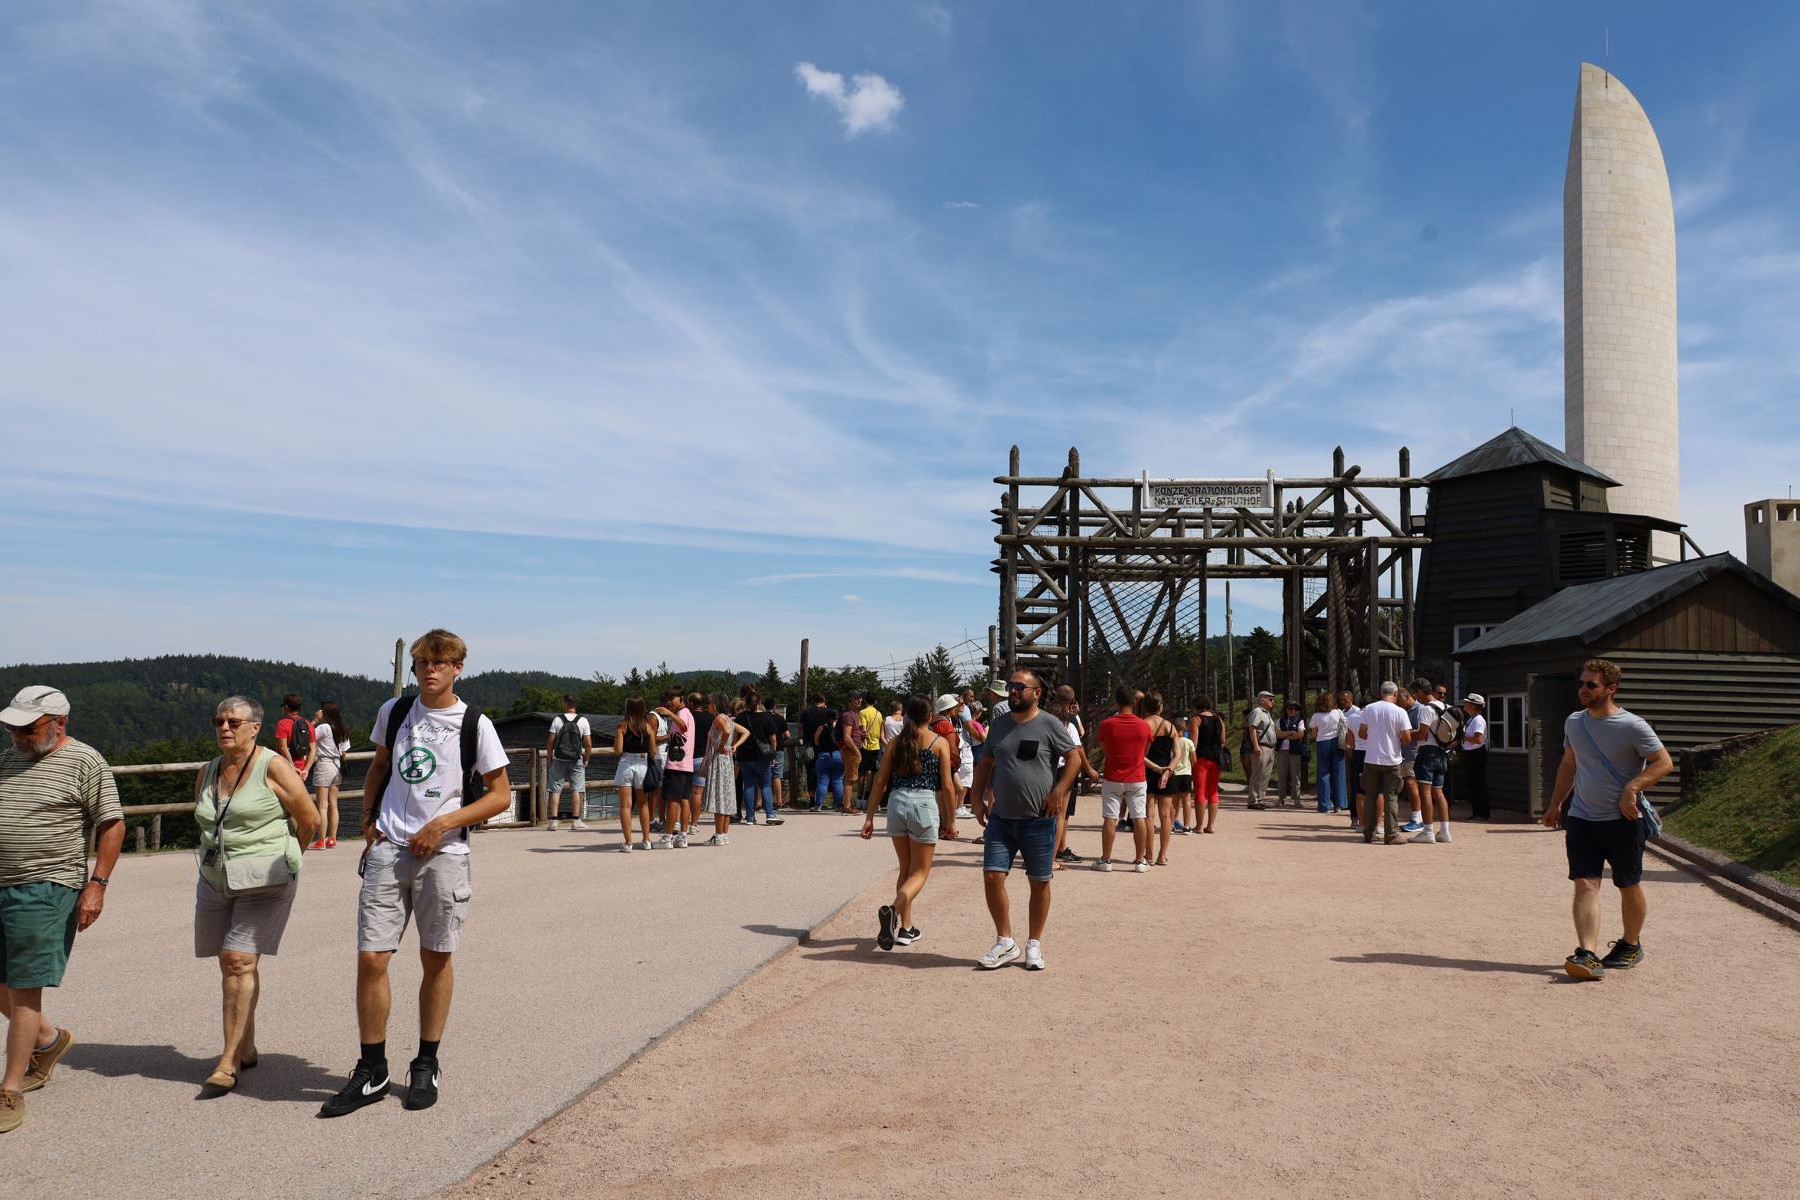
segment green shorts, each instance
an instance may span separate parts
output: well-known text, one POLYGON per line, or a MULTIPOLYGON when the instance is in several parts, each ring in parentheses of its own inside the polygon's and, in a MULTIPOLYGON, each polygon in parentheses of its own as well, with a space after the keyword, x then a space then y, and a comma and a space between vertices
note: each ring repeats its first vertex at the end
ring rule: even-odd
POLYGON ((57 883, 42 881, 0 887, 0 964, 6 986, 21 989, 60 986, 76 936, 78 890, 57 883))

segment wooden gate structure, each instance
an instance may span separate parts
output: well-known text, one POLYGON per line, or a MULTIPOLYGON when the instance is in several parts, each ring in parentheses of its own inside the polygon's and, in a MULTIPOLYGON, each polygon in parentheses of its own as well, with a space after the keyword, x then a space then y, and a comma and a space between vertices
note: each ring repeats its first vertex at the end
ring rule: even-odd
POLYGON ((1414 583, 1423 546, 1423 507, 1413 497, 1427 482, 1411 475, 1410 451, 1400 449, 1396 477, 1366 477, 1337 449, 1327 478, 1173 479, 1081 477, 1079 451, 1072 448, 1061 475, 1023 476, 1018 446, 1013 446, 994 518, 1000 529, 993 569, 1000 577, 997 666, 1034 668, 1052 682, 1071 684, 1086 704, 1102 700, 1117 680, 1160 690, 1178 707, 1191 703, 1210 677, 1207 653, 1207 589, 1213 580, 1276 579, 1283 585, 1286 695, 1297 698, 1316 686, 1365 692, 1382 679, 1403 679, 1414 658, 1414 583))

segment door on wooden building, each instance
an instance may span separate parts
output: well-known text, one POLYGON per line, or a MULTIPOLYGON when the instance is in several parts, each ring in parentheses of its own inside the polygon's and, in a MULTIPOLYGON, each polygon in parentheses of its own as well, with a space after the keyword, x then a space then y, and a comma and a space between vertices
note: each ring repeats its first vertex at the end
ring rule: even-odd
POLYGON ((1530 815, 1535 818, 1544 814, 1554 793, 1555 781, 1564 750, 1563 726, 1565 719, 1576 705, 1570 694, 1569 676, 1565 673, 1547 674, 1532 673, 1527 676, 1525 707, 1526 744, 1528 757, 1527 779, 1530 815))

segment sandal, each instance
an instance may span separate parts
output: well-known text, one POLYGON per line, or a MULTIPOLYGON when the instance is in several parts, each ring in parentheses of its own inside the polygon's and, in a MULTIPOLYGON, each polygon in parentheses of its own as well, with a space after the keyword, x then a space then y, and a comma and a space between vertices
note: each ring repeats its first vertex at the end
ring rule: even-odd
POLYGON ((221 1093, 233 1090, 237 1083, 237 1075, 221 1070, 215 1070, 202 1082, 202 1088, 214 1090, 221 1093))

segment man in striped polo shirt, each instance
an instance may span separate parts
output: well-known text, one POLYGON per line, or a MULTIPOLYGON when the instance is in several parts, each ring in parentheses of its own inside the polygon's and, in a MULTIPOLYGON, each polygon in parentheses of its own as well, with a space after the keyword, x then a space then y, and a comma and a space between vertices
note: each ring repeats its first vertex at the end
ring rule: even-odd
POLYGON ((4 974, 0 1006, 8 1020, 4 1077, 0 1082, 0 1134, 16 1128, 25 1120, 23 1093, 43 1086, 72 1042, 70 1033, 51 1024, 42 1013, 42 989, 60 986, 77 931, 88 929, 101 914, 108 880, 123 846, 124 824, 113 775, 101 754, 67 735, 69 703, 61 691, 42 685, 23 688, 0 715, 11 742, 0 746, 0 969, 4 974), (88 871, 87 837, 97 833, 95 871, 88 871))

